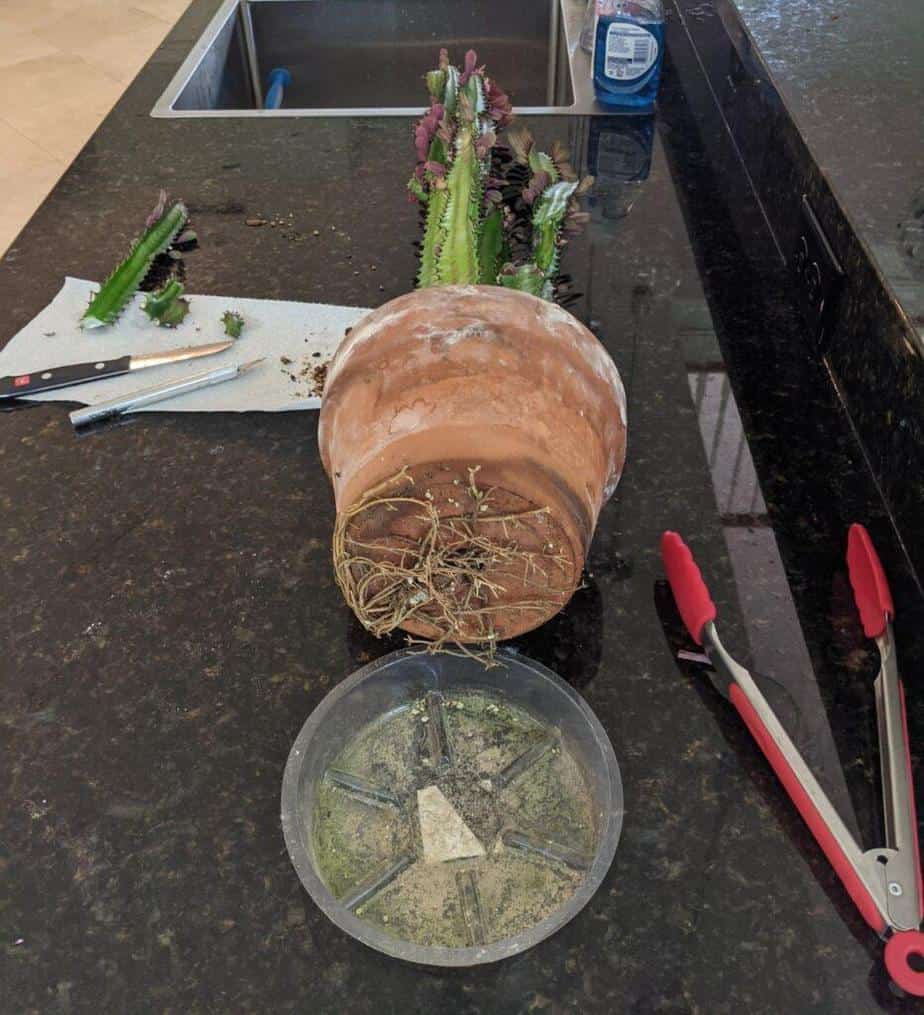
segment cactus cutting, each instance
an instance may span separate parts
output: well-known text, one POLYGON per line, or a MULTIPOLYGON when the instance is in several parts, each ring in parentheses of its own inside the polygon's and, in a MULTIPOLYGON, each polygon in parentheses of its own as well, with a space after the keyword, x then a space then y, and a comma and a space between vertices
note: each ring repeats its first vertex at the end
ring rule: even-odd
POLYGON ((224 312, 221 317, 221 321, 226 335, 233 339, 239 338, 245 323, 243 317, 240 313, 228 310, 224 312))
POLYGON ((161 190, 157 204, 147 220, 145 231, 133 245, 129 254, 110 275, 90 303, 81 320, 81 328, 90 329, 113 324, 143 282, 157 256, 168 251, 186 224, 188 215, 186 207, 181 200, 168 205, 166 192, 161 190))
POLYGON ((183 287, 181 283, 175 280, 171 280, 161 289, 153 293, 148 294, 142 307, 143 311, 159 326, 166 327, 176 327, 186 316, 189 311, 189 301, 182 297, 183 287))

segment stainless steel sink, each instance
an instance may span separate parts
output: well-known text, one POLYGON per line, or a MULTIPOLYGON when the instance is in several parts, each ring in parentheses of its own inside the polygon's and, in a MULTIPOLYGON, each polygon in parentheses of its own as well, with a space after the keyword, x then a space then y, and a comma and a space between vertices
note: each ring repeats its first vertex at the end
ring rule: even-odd
POLYGON ((465 50, 475 48, 480 61, 496 71, 518 112, 532 114, 606 113, 595 101, 590 78, 590 56, 578 47, 585 0, 225 0, 153 109, 153 117, 265 117, 398 116, 419 114, 427 100, 422 75, 434 66, 440 46, 447 46, 454 61, 461 63, 465 50), (263 108, 271 71, 283 67, 291 75, 280 109, 263 108))

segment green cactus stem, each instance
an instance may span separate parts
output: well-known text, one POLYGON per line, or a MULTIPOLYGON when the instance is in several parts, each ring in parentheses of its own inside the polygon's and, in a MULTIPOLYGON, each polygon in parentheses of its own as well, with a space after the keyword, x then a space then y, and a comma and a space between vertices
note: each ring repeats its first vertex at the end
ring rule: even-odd
POLYGON ((485 217, 482 225, 478 248, 478 257, 481 274, 479 281, 483 284, 496 284, 501 266, 509 256, 509 248, 506 242, 503 226, 503 211, 498 208, 485 217))
POLYGON ((438 278, 437 271, 437 255, 444 238, 444 222, 449 196, 444 180, 442 186, 436 188, 428 194, 426 221, 421 248, 418 278, 418 287, 423 288, 436 284, 438 278))
POLYGON ((166 196, 163 191, 154 214, 150 217, 144 234, 134 244, 127 258, 118 265, 91 301, 81 320, 81 327, 88 329, 113 324, 139 287, 150 269, 152 263, 158 255, 168 250, 186 223, 188 215, 185 205, 180 200, 166 208, 166 196))
POLYGON ((532 218, 533 232, 533 244, 535 263, 544 276, 543 296, 551 299, 553 280, 558 270, 560 255, 560 239, 566 216, 569 210, 569 204, 578 187, 578 181, 561 181, 545 188, 534 205, 532 218))
POLYGON ((473 126, 469 124, 460 129, 456 144, 456 154, 447 178, 448 200, 443 218, 443 237, 437 261, 438 281, 442 284, 466 284, 479 281, 481 276, 478 254, 479 210, 481 201, 480 188, 480 169, 476 156, 473 137, 473 126))
POLYGON ((529 293, 538 297, 543 297, 546 283, 545 273, 535 264, 530 262, 519 266, 511 264, 506 265, 498 277, 497 281, 501 286, 529 293))
POLYGON ((236 312, 228 310, 223 313, 221 320, 224 327, 225 334, 235 340, 240 337, 245 322, 243 316, 236 312))
POLYGON ((447 51, 441 50, 438 68, 425 75, 431 105, 415 127, 414 138, 418 162, 408 186, 411 197, 425 207, 417 287, 445 284, 494 284, 518 289, 553 300, 564 234, 575 231, 585 216, 580 212, 579 197, 592 181, 578 181, 564 148, 554 143, 547 152, 540 151, 528 131, 518 126, 504 135, 513 159, 529 172, 512 171, 511 158, 495 152, 500 136, 513 120, 509 98, 477 63, 475 51, 466 52, 463 70, 451 66, 447 51), (513 249, 526 253, 527 262, 510 263, 513 249))
POLYGON ((158 291, 148 294, 142 308, 147 315, 159 326, 175 328, 186 316, 189 310, 189 302, 181 296, 184 287, 176 280, 172 280, 158 291))

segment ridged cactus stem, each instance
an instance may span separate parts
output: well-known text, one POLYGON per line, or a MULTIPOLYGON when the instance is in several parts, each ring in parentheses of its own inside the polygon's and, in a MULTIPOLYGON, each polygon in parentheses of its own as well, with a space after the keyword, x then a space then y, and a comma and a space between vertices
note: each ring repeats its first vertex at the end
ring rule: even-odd
POLYGON ((127 258, 118 265, 92 300, 81 320, 81 326, 87 329, 113 324, 143 282, 156 256, 168 250, 186 223, 188 215, 185 205, 178 201, 162 212, 133 245, 127 258))

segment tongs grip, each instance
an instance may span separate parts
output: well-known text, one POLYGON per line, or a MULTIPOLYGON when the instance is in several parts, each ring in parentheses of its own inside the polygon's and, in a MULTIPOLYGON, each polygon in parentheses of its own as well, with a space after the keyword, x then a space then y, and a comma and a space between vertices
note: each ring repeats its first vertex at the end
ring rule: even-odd
POLYGON ((889 586, 881 562, 865 527, 856 522, 849 528, 847 558, 849 577, 866 638, 875 639, 884 633, 887 624, 894 616, 894 606, 889 586))
POLYGON ((697 644, 703 645, 703 627, 716 619, 716 609, 698 566, 695 561, 690 550, 678 533, 665 530, 661 539, 662 558, 669 583, 682 619, 689 633, 697 644))

